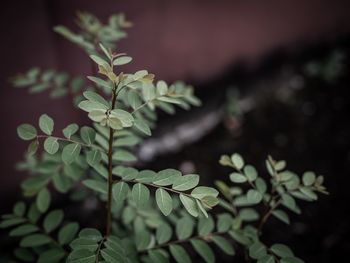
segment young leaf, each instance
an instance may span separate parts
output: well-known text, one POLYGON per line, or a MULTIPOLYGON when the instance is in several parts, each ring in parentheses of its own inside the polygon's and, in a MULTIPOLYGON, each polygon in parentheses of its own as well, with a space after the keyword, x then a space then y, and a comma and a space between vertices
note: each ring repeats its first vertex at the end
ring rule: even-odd
POLYGON ((57 138, 51 137, 49 137, 45 139, 44 144, 44 148, 46 152, 50 154, 54 154, 58 151, 59 147, 59 144, 57 138))
POLYGON ((113 65, 117 65, 118 66, 127 64, 132 61, 132 58, 128 56, 119 56, 121 57, 117 57, 113 62, 113 65))
POLYGON ((46 114, 44 114, 40 116, 39 121, 39 126, 40 128, 45 134, 50 135, 52 134, 54 126, 54 122, 53 119, 46 114))
POLYGON ((21 124, 17 129, 17 133, 20 138, 24 140, 31 140, 37 137, 37 131, 34 126, 33 126, 29 124, 21 124))
POLYGON ((138 207, 142 207, 147 204, 150 196, 150 192, 148 188, 144 185, 140 183, 138 183, 134 185, 132 189, 132 197, 135 203, 138 207))
POLYGON ((193 188, 198 185, 199 181, 199 175, 195 174, 190 174, 188 175, 182 176, 177 178, 174 182, 172 188, 175 190, 181 191, 185 191, 193 188))
POLYGON ((109 89, 111 89, 111 85, 106 81, 97 77, 92 76, 88 76, 87 78, 95 83, 99 86, 109 89))
POLYGON ((44 219, 43 226, 46 232, 49 233, 59 226, 60 223, 62 222, 63 218, 64 215, 62 210, 52 210, 44 219))
POLYGON ((90 55, 90 58, 97 64, 101 66, 109 66, 109 65, 105 60, 100 57, 96 55, 90 55))
POLYGON ((158 188, 156 192, 156 202, 159 208, 164 215, 167 216, 170 214, 173 208, 173 201, 171 197, 167 191, 161 188, 158 188))

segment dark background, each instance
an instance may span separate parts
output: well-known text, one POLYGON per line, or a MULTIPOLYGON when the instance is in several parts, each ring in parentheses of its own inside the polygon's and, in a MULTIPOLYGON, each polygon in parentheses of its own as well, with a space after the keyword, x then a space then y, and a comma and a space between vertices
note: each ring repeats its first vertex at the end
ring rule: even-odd
MULTIPOLYGON (((74 13, 79 10, 92 12, 103 20, 115 12, 123 12, 134 25, 128 32, 129 37, 118 44, 118 51, 126 52, 135 59, 125 69, 132 72, 144 68, 155 74, 157 78, 171 82, 180 79, 193 84, 204 103, 203 109, 195 111, 194 118, 218 109, 225 103, 225 93, 232 85, 237 86, 243 96, 255 98, 254 108, 239 117, 228 116, 205 136, 173 153, 159 155, 157 161, 142 164, 151 168, 180 167, 190 163, 209 183, 229 173, 216 164, 220 155, 237 151, 242 153, 248 161, 262 168, 264 159, 269 152, 277 159, 286 159, 291 169, 298 172, 313 170, 324 175, 331 195, 322 198, 315 204, 303 204, 304 214, 293 218, 294 222, 290 229, 273 220, 267 229, 267 241, 279 240, 294 247, 297 255, 309 262, 345 262, 346 252, 350 249, 349 232, 349 159, 350 129, 348 116, 349 104, 349 61, 350 1, 228 1, 221 0, 215 1, 163 1, 85 1, 34 0, 30 1, 2 1, 0 12, 0 70, 0 105, 2 126, 0 140, 1 150, 1 199, 0 212, 6 212, 20 194, 18 184, 27 175, 14 170, 15 163, 21 159, 26 146, 16 135, 16 127, 23 122, 35 122, 44 111, 54 118, 57 126, 62 129, 67 123, 84 121, 84 114, 74 109, 69 98, 49 100, 46 93, 30 96, 26 90, 12 88, 8 81, 10 77, 33 66, 65 70, 73 74, 91 74, 89 60, 83 52, 53 32, 51 28, 59 23, 73 28, 74 13), (336 48, 345 54, 342 73, 336 80, 330 82, 320 78, 306 76, 304 68, 308 62, 314 60, 324 62, 336 48), (276 92, 283 85, 294 92, 288 99, 281 99, 276 92)), ((174 125, 192 121, 190 116, 181 112, 177 117, 168 117, 161 115, 159 137, 174 125)))

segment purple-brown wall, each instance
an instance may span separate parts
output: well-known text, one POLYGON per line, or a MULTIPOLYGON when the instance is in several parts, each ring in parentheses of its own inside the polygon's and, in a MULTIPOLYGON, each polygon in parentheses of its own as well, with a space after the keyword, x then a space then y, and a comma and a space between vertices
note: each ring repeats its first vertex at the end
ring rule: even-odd
POLYGON ((284 1, 276 0, 272 1, 186 0, 169 1, 161 0, 136 1, 98 0, 89 1, 77 0, 73 1, 49 0, 13 1, 2 1, 0 12, 0 31, 1 35, 0 62, 1 71, 0 80, 0 102, 2 126, 0 140, 1 148, 1 196, 13 195, 18 190, 17 185, 20 179, 25 175, 14 171, 14 163, 20 159, 26 145, 16 137, 16 126, 23 122, 36 122, 38 117, 44 112, 54 117, 59 129, 71 122, 81 120, 81 114, 73 110, 69 99, 53 101, 47 99, 47 94, 29 95, 24 90, 12 89, 8 84, 7 79, 17 72, 24 71, 32 66, 49 67, 64 69, 77 74, 89 74, 90 64, 84 53, 54 34, 51 29, 56 24, 72 25, 73 17, 76 10, 84 10, 92 12, 104 19, 114 12, 125 12, 128 18, 135 24, 129 31, 129 38, 121 42, 119 46, 121 52, 126 52, 134 57, 134 62, 124 69, 132 71, 146 68, 160 78, 169 81, 180 79, 196 82, 203 82, 216 76, 240 59, 253 66, 264 54, 281 47, 292 51, 307 43, 311 43, 321 40, 328 40, 350 31, 350 1, 333 0, 284 1))

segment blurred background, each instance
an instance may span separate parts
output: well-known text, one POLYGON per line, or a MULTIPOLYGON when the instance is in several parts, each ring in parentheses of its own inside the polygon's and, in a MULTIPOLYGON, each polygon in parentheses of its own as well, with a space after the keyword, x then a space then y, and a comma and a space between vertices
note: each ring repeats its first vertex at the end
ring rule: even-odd
POLYGON ((266 241, 277 240, 294 248, 296 254, 307 262, 343 262, 350 248, 349 172, 350 168, 350 125, 349 121, 350 99, 349 85, 350 77, 350 1, 342 0, 279 1, 191 0, 165 1, 161 0, 137 1, 32 0, 28 1, 3 1, 0 10, 0 30, 1 34, 0 49, 0 104, 2 125, 0 140, 1 149, 1 213, 8 211, 20 194, 19 182, 27 175, 14 169, 16 162, 20 161, 27 145, 17 137, 15 128, 22 122, 34 123, 43 112, 53 117, 59 129, 72 122, 82 123, 86 121, 84 113, 74 108, 69 97, 51 101, 46 93, 31 95, 24 89, 11 88, 9 78, 19 72, 23 72, 34 66, 64 70, 72 74, 87 75, 92 73, 89 58, 79 49, 52 31, 53 26, 60 24, 73 28, 76 10, 92 12, 103 21, 113 13, 124 12, 133 25, 128 31, 128 38, 118 43, 118 51, 127 53, 134 58, 133 62, 125 67, 126 72, 147 69, 161 79, 171 82, 180 79, 195 86, 196 92, 203 102, 203 106, 190 112, 179 111, 175 116, 160 114, 160 122, 154 138, 145 142, 138 150, 141 161, 140 166, 156 169, 172 167, 188 172, 196 171, 203 177, 203 183, 212 183, 218 179, 227 180, 228 171, 218 165, 219 155, 236 152, 241 153, 249 163, 256 164, 260 171, 264 171, 264 161, 269 153, 276 159, 286 159, 289 169, 301 173, 306 170, 312 170, 325 176, 325 183, 331 194, 320 198, 318 203, 302 203, 304 213, 300 216, 293 216, 290 228, 272 219, 267 228, 266 241))

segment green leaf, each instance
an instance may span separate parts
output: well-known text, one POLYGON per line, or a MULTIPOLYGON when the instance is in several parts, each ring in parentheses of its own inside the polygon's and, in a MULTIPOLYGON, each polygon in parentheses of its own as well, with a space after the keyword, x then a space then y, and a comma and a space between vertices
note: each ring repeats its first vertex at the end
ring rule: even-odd
POLYGON ((159 171, 155 177, 153 183, 160 186, 165 186, 173 184, 181 175, 181 172, 178 171, 174 169, 164 169, 166 170, 159 171))
POLYGON ((22 218, 10 218, 12 219, 8 219, 1 221, 0 226, 0 228, 5 228, 16 225, 20 224, 26 221, 26 219, 22 218))
POLYGON ((171 197, 168 192, 161 188, 158 188, 156 192, 156 202, 159 208, 164 215, 167 216, 170 214, 173 208, 173 201, 171 197))
POLYGON ((54 154, 58 151, 59 147, 59 144, 57 138, 51 137, 49 137, 45 139, 44 144, 44 148, 46 152, 50 154, 54 154))
POLYGON ((33 255, 29 249, 21 248, 16 248, 14 251, 14 253, 16 257, 24 262, 33 262, 35 259, 34 255, 33 255))
POLYGON ((222 214, 218 215, 217 226, 218 233, 219 232, 226 232, 231 229, 233 223, 233 219, 231 215, 227 213, 222 214))
POLYGON ((90 101, 100 104, 104 105, 107 108, 111 107, 110 106, 108 102, 100 95, 95 92, 91 91, 85 91, 83 94, 85 98, 89 100, 90 101))
POLYGON ((203 186, 199 186, 192 190, 191 194, 194 198, 201 199, 207 196, 210 196, 217 197, 219 193, 216 189, 209 187, 203 186))
POLYGON ((36 204, 39 211, 43 213, 46 212, 49 207, 51 200, 51 195, 47 188, 43 188, 38 194, 36 200, 36 204))
POLYGON ((263 197, 261 193, 254 189, 250 189, 247 193, 247 198, 248 202, 252 204, 257 204, 261 202, 259 201, 261 201, 263 197))
POLYGON ((113 197, 116 202, 121 202, 126 199, 128 194, 130 190, 130 189, 127 183, 123 182, 119 182, 113 185, 113 187, 112 194, 113 192, 113 197))
POLYGON ((72 135, 73 135, 78 131, 79 127, 77 124, 73 123, 74 124, 70 124, 63 129, 62 131, 64 135, 67 139, 70 139, 72 135))
POLYGON ((94 55, 90 55, 90 58, 97 64, 101 66, 107 66, 105 65, 109 66, 108 62, 101 58, 101 57, 94 55))
POLYGON ((127 64, 131 62, 132 60, 132 58, 128 56, 119 56, 121 57, 117 57, 113 62, 113 65, 117 65, 118 66, 127 64))
POLYGON ((115 109, 111 111, 110 114, 115 117, 121 122, 123 127, 131 127, 133 124, 134 123, 134 119, 132 115, 128 112, 120 109, 115 109))
POLYGON ((317 200, 317 194, 316 194, 308 187, 300 187, 300 189, 301 193, 305 195, 308 198, 312 200, 317 200))
POLYGON ((92 179, 87 179, 82 182, 85 186, 95 191, 100 193, 107 194, 107 184, 108 183, 99 181, 92 179))
POLYGON ((189 214, 190 214, 195 217, 199 216, 198 215, 198 209, 196 203, 194 199, 182 194, 180 194, 180 198, 181 202, 189 214))
POLYGON ((240 154, 236 153, 232 155, 231 158, 233 164, 238 170, 242 169, 244 165, 244 161, 240 154))
POLYGON ((59 244, 63 245, 68 244, 75 238, 77 233, 79 229, 79 225, 76 223, 68 223, 68 224, 61 228, 59 232, 58 233, 58 240, 59 244))
POLYGON ((78 156, 79 156, 81 149, 81 145, 76 143, 72 143, 67 145, 63 148, 62 155, 62 159, 65 164, 69 164, 73 163, 78 156))
POLYGON ((166 95, 168 92, 168 87, 166 83, 167 82, 162 81, 161 79, 160 81, 158 81, 156 86, 157 90, 157 93, 161 96, 166 95))
POLYGON ((230 176, 230 180, 235 183, 243 183, 247 181, 247 178, 243 175, 239 173, 233 172, 235 173, 231 173, 230 176))
POLYGON ((21 202, 17 202, 14 206, 13 209, 13 213, 18 216, 22 217, 24 215, 26 208, 26 206, 24 202, 20 201, 21 202))
POLYGON ((43 234, 35 234, 24 237, 20 242, 20 246, 23 247, 35 247, 47 244, 52 242, 52 240, 47 236, 43 234))
POLYGON ((244 208, 239 211, 239 218, 244 221, 254 221, 258 219, 259 219, 259 213, 257 213, 257 211, 251 208, 244 208))
POLYGON ((274 210, 272 213, 273 217, 274 216, 283 222, 287 224, 290 224, 290 222, 288 214, 281 210, 274 210))
POLYGON ((132 189, 132 196, 134 203, 135 201, 136 206, 141 207, 145 206, 148 202, 149 201, 150 193, 149 189, 144 185, 140 183, 138 183, 134 185, 132 189))
POLYGON ((169 261, 165 255, 160 251, 162 250, 150 250, 149 249, 148 254, 152 263, 168 263, 169 261))
POLYGON ((281 259, 280 262, 283 263, 304 263, 304 261, 298 258, 294 257, 288 257, 281 259))
POLYGON ((215 256, 212 250, 207 243, 206 243, 202 240, 191 240, 191 243, 196 252, 200 255, 205 262, 210 263, 214 263, 215 261, 215 256))
POLYGON ((68 261, 66 262, 73 263, 92 263, 96 262, 96 256, 94 251, 90 251, 86 249, 76 249, 78 250, 74 250, 69 254, 68 261))
POLYGON ((191 263, 191 259, 185 249, 179 245, 170 245, 170 251, 172 256, 173 256, 177 263, 191 263))
POLYGON ((113 153, 112 158, 113 160, 118 161, 123 161, 130 162, 135 161, 137 160, 136 156, 128 151, 124 150, 117 150, 113 153))
POLYGON ((149 170, 143 170, 141 171, 140 171, 138 176, 136 177, 138 178, 134 178, 139 182, 144 183, 149 183, 153 182, 155 177, 156 177, 157 173, 153 171, 149 170))
POLYGON ((172 235, 172 229, 167 223, 163 223, 159 225, 156 230, 156 239, 158 243, 158 244, 162 244, 166 243, 171 239, 172 235))
POLYGON ((38 140, 35 140, 31 142, 28 146, 27 151, 28 155, 33 155, 37 152, 39 145, 39 144, 38 140))
POLYGON ((189 238, 192 234, 194 229, 194 225, 193 221, 190 217, 186 216, 184 217, 183 217, 176 222, 176 234, 179 240, 183 240, 189 238))
POLYGON ((193 188, 198 185, 199 181, 199 175, 195 174, 191 174, 183 176, 177 178, 174 182, 172 186, 173 189, 176 190, 181 191, 185 191, 193 188))
POLYGON ((92 76, 88 76, 87 78, 95 83, 99 86, 109 89, 111 89, 111 85, 106 81, 97 77, 92 76))
POLYGON ((35 225, 30 224, 27 224, 19 226, 12 230, 9 234, 11 236, 20 236, 30 234, 39 230, 39 228, 35 225))
POLYGON ((94 142, 96 137, 96 133, 94 129, 90 127, 86 126, 85 126, 81 128, 80 133, 82 140, 88 145, 92 145, 94 142))
POLYGON ((287 246, 283 244, 275 244, 270 247, 270 248, 273 253, 278 256, 282 258, 290 257, 294 257, 294 255, 291 249, 287 246))
POLYGON ((37 137, 37 131, 34 126, 33 126, 29 124, 21 124, 17 129, 17 133, 20 138, 24 140, 31 140, 37 137))
POLYGON ((49 233, 58 227, 61 223, 63 219, 64 215, 62 210, 52 210, 44 219, 43 226, 46 232, 49 233))
POLYGON ((92 228, 83 228, 79 233, 79 237, 95 241, 96 242, 98 242, 103 239, 103 238, 99 230, 92 228))
POLYGON ((267 250, 265 246, 262 243, 258 242, 254 242, 249 248, 249 256, 254 259, 258 259, 266 256, 267 252, 267 250))
POLYGON ((198 224, 198 234, 201 236, 206 236, 211 233, 214 229, 215 225, 213 220, 211 216, 207 217, 209 218, 200 218, 198 224))
POLYGON ((50 135, 52 134, 54 126, 54 122, 53 119, 46 114, 44 114, 40 116, 39 121, 39 126, 40 128, 45 134, 50 135))
POLYGON ((221 250, 227 254, 232 256, 235 255, 235 251, 232 245, 224 238, 220 236, 213 236, 211 239, 221 250))
POLYGON ((316 176, 314 172, 305 172, 303 175, 302 180, 304 185, 306 186, 310 186, 314 184, 316 180, 316 176))
POLYGON ((253 166, 249 165, 246 165, 244 168, 244 173, 250 182, 251 181, 255 181, 257 179, 257 175, 258 175, 256 170, 253 166))
POLYGON ((62 249, 57 248, 53 248, 53 249, 48 250, 40 254, 39 258, 37 262, 38 263, 56 262, 60 262, 60 260, 64 258, 66 254, 64 250, 62 249))
POLYGON ((135 119, 134 124, 136 128, 145 134, 149 136, 151 136, 151 130, 145 121, 141 119, 135 119))
POLYGON ((274 257, 271 255, 266 255, 266 256, 259 258, 260 259, 256 262, 259 263, 275 263, 274 257))
POLYGON ((88 151, 86 156, 87 156, 86 160, 87 162, 90 166, 94 166, 100 163, 100 162, 102 158, 101 152, 98 150, 94 149, 90 151, 88 151))

